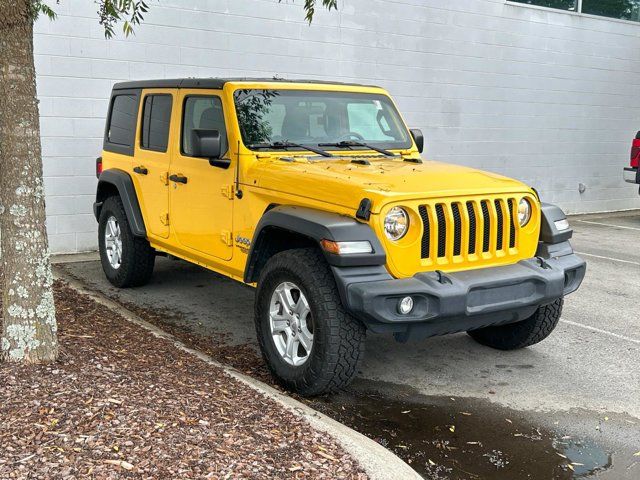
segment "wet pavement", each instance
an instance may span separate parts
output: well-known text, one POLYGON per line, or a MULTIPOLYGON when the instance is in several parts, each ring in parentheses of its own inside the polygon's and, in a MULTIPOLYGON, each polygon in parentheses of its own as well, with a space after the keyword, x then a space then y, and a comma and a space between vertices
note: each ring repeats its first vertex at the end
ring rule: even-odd
MULTIPOLYGON (((399 394, 396 385, 381 385, 362 380, 356 382, 355 389, 333 397, 313 400, 310 404, 318 410, 367 435, 393 451, 427 479, 514 479, 635 478, 635 472, 622 463, 613 467, 613 460, 620 451, 601 435, 586 437, 556 420, 548 422, 514 410, 475 399, 456 397, 427 397, 408 390, 399 394)), ((550 413, 551 417, 567 422, 568 416, 550 413)))
MULTIPOLYGON (((588 273, 581 290, 567 298, 561 322, 552 336, 537 346, 514 352, 499 352, 477 345, 465 333, 400 345, 387 336, 369 336, 367 343, 367 354, 357 380, 346 394, 314 400, 311 405, 386 445, 427 478, 458 479, 575 478, 640 479, 640 318, 637 301, 640 284, 640 213, 584 216, 570 219, 575 231, 573 246, 588 261, 588 273)), ((165 313, 164 321, 193 334, 219 339, 222 334, 230 347, 241 346, 244 355, 256 349, 253 321, 253 289, 184 262, 160 258, 151 285, 136 289, 118 290, 107 284, 98 261, 65 264, 65 269, 91 287, 127 304, 165 313)))

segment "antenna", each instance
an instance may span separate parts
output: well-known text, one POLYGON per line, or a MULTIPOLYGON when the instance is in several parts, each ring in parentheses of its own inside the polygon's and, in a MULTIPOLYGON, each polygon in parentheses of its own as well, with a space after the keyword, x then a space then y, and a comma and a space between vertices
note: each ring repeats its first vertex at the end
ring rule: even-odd
POLYGON ((240 188, 239 180, 240 160, 240 142, 238 139, 237 152, 237 160, 235 170, 235 195, 238 199, 242 199, 243 195, 243 193, 241 189, 240 188))

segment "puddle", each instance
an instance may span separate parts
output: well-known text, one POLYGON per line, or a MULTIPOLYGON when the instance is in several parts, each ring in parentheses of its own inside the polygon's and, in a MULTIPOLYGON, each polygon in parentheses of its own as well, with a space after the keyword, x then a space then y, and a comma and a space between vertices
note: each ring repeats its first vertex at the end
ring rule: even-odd
POLYGON ((611 466, 611 456, 594 443, 590 441, 564 437, 554 440, 553 444, 555 449, 565 456, 571 464, 574 470, 573 473, 574 478, 580 478, 588 476, 594 472, 606 469, 611 466))
POLYGON ((357 393, 344 393, 330 398, 318 399, 311 402, 312 406, 368 436, 393 451, 425 478, 434 479, 552 479, 565 479, 582 478, 611 466, 611 456, 594 443, 568 436, 558 437, 556 433, 531 424, 518 412, 481 401, 458 398, 424 397, 417 395, 407 395, 399 401, 397 390, 392 399, 381 393, 362 392, 360 386, 357 393))

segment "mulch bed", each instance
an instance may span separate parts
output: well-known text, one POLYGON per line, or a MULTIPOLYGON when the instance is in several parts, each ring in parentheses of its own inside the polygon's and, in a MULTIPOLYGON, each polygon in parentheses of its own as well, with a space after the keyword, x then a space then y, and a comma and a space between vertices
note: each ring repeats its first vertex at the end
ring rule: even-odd
POLYGON ((327 435, 313 430, 310 425, 281 406, 231 378, 221 370, 175 348, 171 344, 124 320, 105 307, 57 281, 55 289, 59 325, 60 357, 56 364, 35 366, 0 363, 0 478, 213 478, 333 478, 365 479, 366 475, 353 459, 327 435))

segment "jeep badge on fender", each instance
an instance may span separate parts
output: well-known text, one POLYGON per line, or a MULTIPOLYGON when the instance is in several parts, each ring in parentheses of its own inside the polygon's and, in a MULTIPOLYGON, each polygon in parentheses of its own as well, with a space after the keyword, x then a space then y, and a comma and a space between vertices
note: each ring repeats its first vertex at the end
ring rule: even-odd
POLYGON ((260 349, 271 372, 284 387, 308 396, 339 390, 352 380, 363 358, 366 332, 392 334, 401 341, 464 331, 480 343, 502 350, 524 348, 545 339, 557 325, 565 296, 579 288, 587 268, 568 243, 573 233, 561 209, 541 202, 535 190, 515 180, 461 166, 422 160, 423 138, 421 131, 408 129, 386 90, 377 87, 316 81, 193 79, 138 81, 116 84, 111 95, 102 155, 95 167, 99 179, 94 210, 98 222, 101 263, 109 282, 121 288, 144 285, 151 277, 156 254, 170 254, 256 287, 255 320, 260 349))

